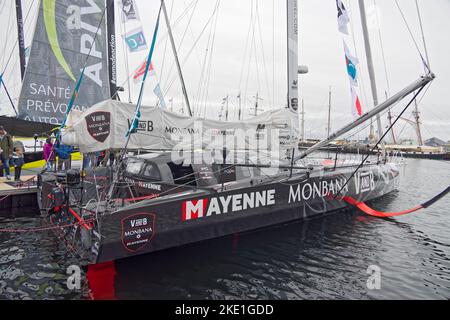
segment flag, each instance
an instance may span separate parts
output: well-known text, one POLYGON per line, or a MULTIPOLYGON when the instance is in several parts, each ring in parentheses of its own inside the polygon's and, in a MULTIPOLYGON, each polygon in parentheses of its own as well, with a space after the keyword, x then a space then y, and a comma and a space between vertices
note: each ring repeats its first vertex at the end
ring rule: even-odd
POLYGON ((355 116, 360 116, 363 114, 362 109, 362 107, 355 87, 351 86, 352 104, 352 114, 355 116))
POLYGON ((338 20, 338 27, 340 32, 349 35, 348 26, 348 24, 350 21, 348 13, 342 1, 343 0, 336 0, 337 8, 338 16, 337 14, 338 20))
POLYGON ((158 32, 162 6, 164 2, 162 2, 158 13, 158 17, 156 22, 154 31, 150 48, 148 56, 145 70, 141 84, 141 86, 135 110, 135 114, 133 118, 132 122, 127 132, 126 137, 129 137, 131 133, 136 132, 141 114, 140 109, 142 101, 143 94, 145 82, 146 78, 147 78, 149 66, 151 65, 152 58, 156 42, 158 32))
POLYGON ((161 108, 164 108, 165 110, 166 106, 165 102, 161 89, 159 82, 155 87, 153 91, 156 96, 158 97, 160 104, 161 108))
POLYGON ((123 22, 127 22, 131 20, 135 20, 140 21, 138 10, 136 4, 134 0, 120 0, 119 2, 120 10, 121 8, 122 18, 123 22))
POLYGON ((127 44, 128 48, 130 52, 136 52, 147 49, 147 45, 143 31, 143 27, 139 27, 130 31, 125 34, 124 39, 127 44))
MULTIPOLYGON (((137 68, 133 74, 133 79, 134 83, 137 83, 141 81, 145 73, 145 72, 147 65, 147 59, 145 59, 145 61, 137 68)), ((148 71, 149 76, 154 76, 155 74, 155 72, 152 63, 150 63, 150 66, 148 71)))
POLYGON ((359 62, 357 58, 356 58, 351 55, 347 45, 346 44, 344 40, 345 61, 346 63, 347 72, 352 86, 358 86, 358 76, 357 67, 356 67, 359 62))

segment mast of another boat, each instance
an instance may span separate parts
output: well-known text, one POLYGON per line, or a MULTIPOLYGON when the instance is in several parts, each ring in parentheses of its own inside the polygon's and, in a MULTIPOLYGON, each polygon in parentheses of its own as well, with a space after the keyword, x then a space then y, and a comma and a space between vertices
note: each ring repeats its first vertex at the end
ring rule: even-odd
POLYGON ((25 56, 25 45, 24 30, 23 25, 24 25, 23 21, 22 6, 21 0, 15 0, 16 12, 17 24, 18 34, 18 38, 19 54, 20 64, 21 80, 23 81, 24 76, 25 72, 26 59, 25 56))
MULTIPOLYGON (((373 63, 372 52, 370 42, 370 40, 367 23, 367 19, 364 0, 359 0, 359 4, 361 20, 365 49, 366 57, 368 68, 369 75, 374 106, 377 106, 379 103, 377 90, 375 73, 373 63)), ((378 140, 384 135, 383 130, 381 122, 380 114, 376 114, 376 118, 378 134, 378 140)), ((384 146, 383 140, 381 143, 382 147, 384 146)))
POLYGON ((299 70, 298 57, 298 0, 287 0, 287 72, 287 86, 288 90, 287 99, 287 106, 292 112, 297 113, 298 111, 298 74, 299 70))
POLYGON ((421 132, 420 123, 420 116, 418 108, 417 100, 415 98, 414 102, 415 104, 415 108, 413 112, 415 120, 416 125, 416 129, 418 141, 418 145, 421 146, 423 145, 423 141, 421 132))
POLYGON ((329 98, 328 113, 327 130, 327 139, 330 135, 331 131, 331 102, 332 94, 331 87, 330 85, 329 92, 329 98))
POLYGON ((115 22, 115 7, 114 0, 106 0, 106 25, 107 29, 108 49, 108 70, 110 90, 110 95, 112 99, 116 98, 117 100, 118 96, 117 92, 118 90, 117 84, 116 57, 116 45, 115 22))
POLYGON ((303 142, 306 140, 305 137, 305 118, 304 103, 304 99, 302 99, 301 119, 301 134, 300 141, 303 142))

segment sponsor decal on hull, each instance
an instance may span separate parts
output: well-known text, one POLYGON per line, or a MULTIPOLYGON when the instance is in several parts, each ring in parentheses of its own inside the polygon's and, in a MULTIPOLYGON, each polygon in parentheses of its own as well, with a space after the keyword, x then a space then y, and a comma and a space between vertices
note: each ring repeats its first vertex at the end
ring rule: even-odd
POLYGON ((148 243, 152 240, 156 233, 155 226, 156 215, 152 213, 137 213, 124 218, 121 220, 122 228, 122 243, 125 249, 133 253, 138 251, 145 247, 148 243))
POLYGON ((224 196, 184 201, 182 205, 182 221, 194 220, 205 217, 209 217, 213 215, 217 215, 238 212, 261 207, 265 207, 275 205, 275 189, 243 193, 233 194, 224 196))
MULTIPOLYGON (((292 203, 313 200, 317 198, 325 198, 330 195, 335 195, 340 191, 345 194, 349 192, 349 184, 346 184, 347 179, 345 178, 338 178, 329 180, 313 181, 290 186, 289 193, 288 203, 292 203)), ((375 191, 375 181, 373 171, 367 172, 357 172, 353 178, 355 194, 356 195, 366 192, 375 191)))

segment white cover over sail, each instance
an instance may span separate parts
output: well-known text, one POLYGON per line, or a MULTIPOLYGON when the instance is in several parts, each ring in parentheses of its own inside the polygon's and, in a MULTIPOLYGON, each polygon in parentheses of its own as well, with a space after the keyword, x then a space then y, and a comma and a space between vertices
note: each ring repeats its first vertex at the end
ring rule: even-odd
MULTIPOLYGON (((128 149, 145 149, 170 150, 183 148, 192 150, 203 149, 222 149, 224 137, 232 144, 227 144, 227 149, 262 149, 261 141, 267 139, 270 150, 280 150, 280 153, 295 146, 298 141, 298 122, 296 113, 286 108, 265 112, 258 116, 238 122, 224 122, 180 115, 158 107, 152 107, 142 106, 138 131, 132 134, 128 145, 128 149), (254 143, 255 138, 259 143, 254 143)), ((72 112, 69 116, 67 126, 62 133, 62 142, 71 145, 77 145, 82 153, 111 149, 123 149, 127 141, 126 134, 135 112, 135 105, 113 100, 106 100, 95 105, 83 112, 72 112)))

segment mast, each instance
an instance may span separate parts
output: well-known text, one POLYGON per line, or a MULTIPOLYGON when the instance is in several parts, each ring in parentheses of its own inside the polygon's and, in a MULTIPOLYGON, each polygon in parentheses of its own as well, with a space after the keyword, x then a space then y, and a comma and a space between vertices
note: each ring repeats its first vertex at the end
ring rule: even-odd
MULTIPOLYGON (((361 19, 365 48, 367 62, 369 75, 374 106, 377 106, 379 102, 378 99, 376 81, 373 63, 372 54, 369 35, 364 0, 359 0, 359 3, 361 19)), ((383 135, 383 130, 379 113, 376 117, 378 133, 378 139, 383 135)))
POLYGON ((423 141, 421 132, 420 123, 420 114, 419 114, 417 101, 415 98, 414 102, 415 104, 415 108, 413 113, 415 118, 416 128, 417 135, 419 147, 423 145, 423 141))
POLYGON ((189 100, 183 76, 181 69, 174 40, 170 24, 170 22, 164 0, 161 0, 162 9, 164 14, 168 32, 176 64, 179 76, 181 83, 183 93, 189 116, 193 117, 192 116, 192 113, 189 100))
POLYGON ((229 103, 228 105, 229 100, 229 96, 227 93, 226 100, 226 108, 225 117, 225 121, 228 121, 229 107, 229 103))
POLYGON ((18 31, 18 36, 19 54, 20 62, 21 80, 23 80, 25 72, 25 67, 26 63, 25 56, 25 43, 23 27, 22 8, 21 0, 15 0, 16 10, 17 25, 18 31))
POLYGON ((118 97, 117 90, 117 84, 116 61, 116 46, 115 23, 115 9, 114 0, 106 0, 106 13, 108 48, 108 65, 110 88, 110 94, 112 98, 118 97))
POLYGON ((299 70, 298 61, 298 5, 297 0, 287 0, 287 71, 287 76, 288 96, 287 106, 291 111, 298 112, 298 74, 299 70))
POLYGON ((241 119, 241 94, 240 92, 238 97, 239 101, 239 104, 238 117, 239 122, 241 119))
POLYGON ((327 132, 327 139, 330 135, 331 131, 331 98, 332 96, 331 87, 330 85, 329 94, 329 102, 328 115, 327 132))
POLYGON ((304 109, 304 99, 302 99, 302 103, 301 116, 301 140, 302 142, 306 140, 305 137, 305 123, 304 118, 305 114, 304 109))
MULTIPOLYGON (((389 125, 391 128, 392 124, 392 115, 390 109, 388 112, 388 119, 389 125)), ((396 143, 397 145, 395 134, 393 128, 391 130, 391 134, 394 146, 396 143)))
MULTIPOLYGON (((395 135, 394 128, 392 126, 392 115, 391 110, 388 110, 388 117, 389 127, 391 127, 391 135, 393 142, 394 145, 397 144, 395 135)), ((387 100, 388 98, 388 94, 385 90, 385 96, 387 100)))

